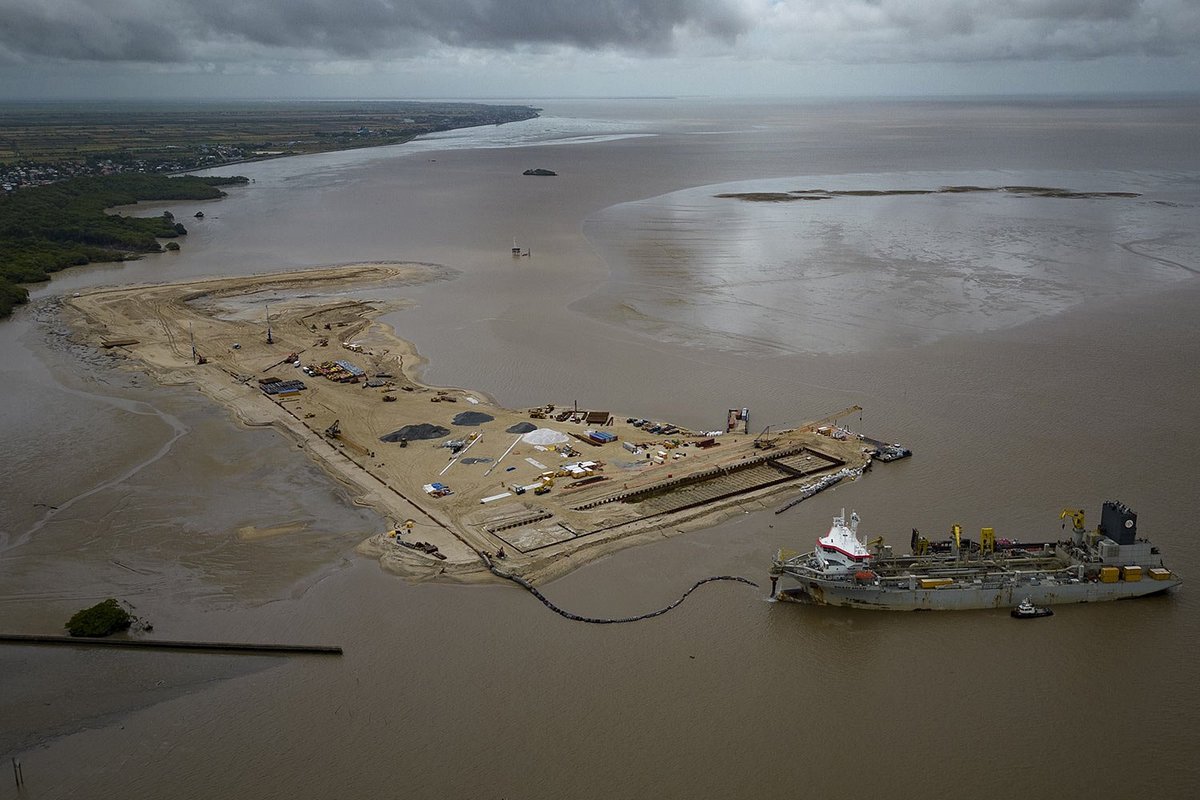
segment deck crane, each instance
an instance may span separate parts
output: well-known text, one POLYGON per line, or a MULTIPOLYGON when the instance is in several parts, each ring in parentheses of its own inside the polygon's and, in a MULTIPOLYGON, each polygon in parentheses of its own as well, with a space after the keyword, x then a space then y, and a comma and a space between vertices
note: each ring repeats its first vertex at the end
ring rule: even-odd
POLYGON ((1081 532, 1085 530, 1085 514, 1082 509, 1070 508, 1064 508, 1060 514, 1060 520, 1070 517, 1074 525, 1074 529, 1081 532))

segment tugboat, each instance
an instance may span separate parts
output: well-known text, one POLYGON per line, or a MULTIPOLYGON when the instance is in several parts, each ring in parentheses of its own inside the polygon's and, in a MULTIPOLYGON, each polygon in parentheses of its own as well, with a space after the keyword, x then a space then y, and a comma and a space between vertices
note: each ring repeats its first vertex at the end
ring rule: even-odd
POLYGON ((1034 618, 1050 616, 1054 613, 1051 608, 1035 606, 1028 597, 1015 608, 1011 610, 1011 616, 1015 618, 1022 619, 1034 618))

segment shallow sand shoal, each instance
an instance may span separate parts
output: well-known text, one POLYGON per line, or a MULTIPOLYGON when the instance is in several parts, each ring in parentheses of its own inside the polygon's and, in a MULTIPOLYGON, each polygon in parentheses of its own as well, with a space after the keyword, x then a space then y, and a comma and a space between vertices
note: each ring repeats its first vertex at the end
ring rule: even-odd
MULTIPOLYGON (((502 552, 504 568, 534 580, 560 575, 616 548, 713 523, 747 504, 797 485, 757 486, 750 470, 739 471, 739 496, 662 505, 661 497, 687 489, 671 485, 697 474, 724 476, 765 458, 747 433, 715 436, 716 446, 702 448, 703 431, 652 435, 618 415, 603 414, 604 423, 586 424, 562 407, 521 410, 501 408, 482 392, 425 386, 417 379, 423 362, 413 346, 375 318, 405 305, 395 287, 444 278, 446 270, 425 264, 358 264, 295 272, 100 290, 69 299, 83 336, 96 344, 117 343, 163 384, 193 384, 249 426, 273 425, 354 492, 356 500, 391 520, 395 532, 380 532, 360 544, 359 552, 379 559, 385 568, 414 579, 490 580, 486 559, 502 552), (530 421, 568 435, 569 449, 530 444, 506 429, 530 421), (451 433, 433 440, 389 443, 379 438, 407 425, 440 425, 451 433), (338 360, 350 363, 363 374, 357 382, 337 382, 299 370, 338 360), (268 396, 259 386, 272 380, 302 380, 306 388, 291 394, 268 396), (617 440, 596 447, 579 439, 585 428, 615 433, 617 440), (565 474, 564 465, 581 461, 601 462, 583 480, 565 474), (644 502, 605 502, 615 496, 651 488, 644 502), (438 481, 452 493, 434 498, 422 488, 438 481), (535 494, 532 487, 554 474, 549 493, 535 494), (463 443, 458 455, 443 445, 450 439, 463 443), (625 441, 643 446, 636 455, 621 445, 625 441), (376 288, 381 299, 360 299, 376 288)), ((867 463, 857 442, 840 442, 810 433, 788 432, 775 435, 774 452, 817 452, 853 468, 867 463)))

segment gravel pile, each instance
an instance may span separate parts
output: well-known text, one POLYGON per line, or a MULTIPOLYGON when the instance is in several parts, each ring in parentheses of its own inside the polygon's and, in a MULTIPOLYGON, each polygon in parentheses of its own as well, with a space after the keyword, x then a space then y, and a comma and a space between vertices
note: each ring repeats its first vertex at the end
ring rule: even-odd
POLYGON ((381 442, 396 442, 402 439, 410 441, 434 439, 442 437, 450 433, 449 429, 441 426, 428 423, 407 425, 393 432, 380 437, 381 442))
POLYGON ((451 423, 457 426, 478 426, 487 422, 493 421, 494 417, 486 413, 474 411, 468 411, 457 414, 453 419, 451 423))

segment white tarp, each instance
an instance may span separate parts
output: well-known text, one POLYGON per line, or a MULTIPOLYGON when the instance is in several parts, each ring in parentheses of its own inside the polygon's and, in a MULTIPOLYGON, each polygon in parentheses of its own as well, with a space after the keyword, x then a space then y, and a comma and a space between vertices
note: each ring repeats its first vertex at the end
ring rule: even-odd
POLYGON ((522 435, 522 441, 529 444, 538 445, 552 445, 564 443, 569 441, 569 437, 564 433, 548 428, 539 428, 522 435))

